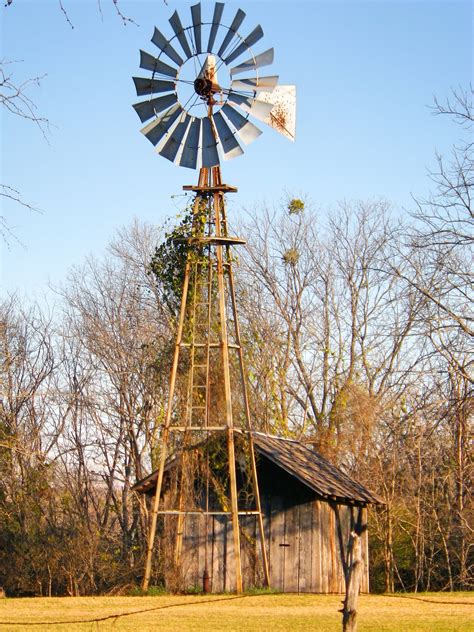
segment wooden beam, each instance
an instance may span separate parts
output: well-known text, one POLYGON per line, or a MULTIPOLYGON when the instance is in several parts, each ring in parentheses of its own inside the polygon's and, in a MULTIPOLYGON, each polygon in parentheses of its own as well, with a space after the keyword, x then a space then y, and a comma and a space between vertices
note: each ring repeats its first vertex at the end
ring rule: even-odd
MULTIPOLYGON (((226 303, 224 276, 222 245, 216 245, 219 312, 221 351, 223 373, 226 421, 228 428, 227 436, 228 450, 228 460, 232 516, 234 548, 234 556, 236 579, 236 591, 239 595, 243 591, 240 544, 240 533, 238 513, 238 504, 233 424, 232 399, 230 377, 229 352, 227 328, 226 303)), ((221 202, 221 193, 214 192, 214 205, 216 236, 220 237, 222 233, 221 202)), ((220 179, 220 170, 216 170, 212 176, 216 179, 220 179)))
MULTIPOLYGON (((170 388, 164 427, 162 437, 162 448, 160 456, 160 462, 152 511, 151 522, 147 546, 147 552, 144 576, 142 587, 147 592, 151 575, 154 542, 156 533, 157 518, 165 465, 167 454, 167 445, 172 413, 173 399, 176 382, 177 372, 185 315, 190 273, 190 259, 189 255, 186 264, 182 298, 179 317, 178 328, 173 358, 170 380, 170 388)), ((198 211, 198 201, 194 202, 194 212, 198 211)))
MULTIPOLYGON (((261 508, 260 490, 259 489, 256 463, 254 446, 252 434, 252 428, 250 410, 247 389, 247 379, 242 348, 239 323, 237 310, 233 271, 230 264, 228 270, 231 301, 234 321, 235 335, 237 346, 241 379, 244 404, 247 427, 251 467, 251 472, 253 488, 257 508, 259 512, 258 518, 262 563, 264 574, 264 582, 267 587, 270 587, 270 575, 267 551, 265 544, 264 526, 261 508)), ((229 250, 227 253, 229 264, 231 260, 229 250)), ((223 209, 224 216, 225 218, 225 209, 223 209)))
POLYGON ((233 193, 239 190, 235 187, 224 184, 213 184, 211 185, 185 185, 182 187, 184 191, 192 191, 198 193, 207 193, 211 194, 218 193, 233 193))

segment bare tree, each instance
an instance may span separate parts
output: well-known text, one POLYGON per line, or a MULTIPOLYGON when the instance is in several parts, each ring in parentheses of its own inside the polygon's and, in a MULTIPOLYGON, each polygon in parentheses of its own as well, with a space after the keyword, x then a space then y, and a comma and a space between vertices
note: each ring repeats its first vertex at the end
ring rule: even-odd
POLYGON ((429 174, 434 186, 434 192, 427 200, 418 200, 414 216, 417 222, 411 236, 411 245, 416 254, 411 260, 412 265, 407 272, 397 270, 416 290, 426 298, 426 318, 427 332, 437 353, 442 354, 450 364, 455 365, 467 380, 472 381, 472 356, 469 352, 474 335, 473 292, 474 279, 472 249, 474 242, 474 210, 472 204, 474 181, 474 144, 471 139, 474 116, 472 99, 473 91, 471 85, 468 90, 453 91, 453 95, 445 104, 435 103, 434 114, 449 116, 468 138, 453 146, 451 157, 447 160, 437 154, 437 169, 429 174))
MULTIPOLYGON (((360 403, 363 392, 367 393, 366 404, 373 407, 384 398, 390 400, 390 391, 400 393, 417 360, 417 352, 402 353, 409 345, 421 299, 405 283, 395 281, 386 262, 393 259, 402 228, 390 220, 387 210, 381 202, 341 206, 325 228, 315 212, 309 207, 290 212, 290 205, 280 213, 267 211, 251 217, 241 231, 250 236, 248 254, 243 260, 242 271, 244 314, 261 314, 249 323, 258 351, 256 358, 272 358, 283 372, 280 376, 273 368, 274 384, 284 391, 284 396, 279 396, 279 409, 285 411, 287 428, 302 435, 317 432, 320 449, 337 453, 348 435, 351 414, 349 400, 360 403)), ((268 375, 268 367, 261 372, 255 366, 253 375, 268 375)), ((354 423, 353 432, 361 425, 354 423)))
MULTIPOLYGON (((47 117, 39 113, 35 102, 31 96, 31 88, 39 87, 46 74, 18 80, 14 74, 15 65, 20 62, 16 60, 11 60, 3 58, 0 62, 0 105, 9 113, 35 125, 47 142, 50 127, 50 123, 47 117)), ((10 184, 0 182, 0 198, 11 201, 29 210, 38 212, 39 208, 34 204, 24 199, 20 191, 10 184)), ((18 240, 12 227, 5 216, 0 214, 0 236, 7 245, 12 240, 18 240)), ((131 23, 136 24, 132 18, 124 14, 121 10, 119 0, 110 0, 118 16, 122 21, 124 25, 131 23)), ((74 28, 67 11, 62 0, 58 0, 58 6, 70 26, 74 28)), ((19 0, 6 0, 5 7, 11 7, 19 0)), ((97 7, 102 17, 102 11, 101 0, 97 0, 97 7)))
POLYGON ((67 306, 63 336, 68 348, 74 348, 75 363, 69 362, 69 390, 79 385, 78 408, 70 418, 65 443, 74 458, 76 468, 65 468, 72 476, 69 482, 70 489, 83 490, 77 497, 78 503, 87 505, 87 513, 92 512, 92 519, 101 534, 117 534, 122 561, 131 573, 127 580, 133 579, 143 534, 146 527, 144 500, 130 494, 130 487, 151 468, 154 448, 159 431, 167 388, 169 337, 168 324, 157 301, 152 279, 147 272, 149 259, 158 239, 156 230, 136 223, 127 230, 120 231, 111 246, 108 257, 101 262, 90 258, 84 266, 71 272, 63 293, 67 306), (110 530, 115 521, 119 529, 110 530), (97 497, 97 484, 101 492, 97 497))
MULTIPOLYGON (((39 114, 36 106, 30 95, 30 88, 39 86, 45 75, 17 81, 14 75, 13 68, 19 62, 4 59, 0 61, 0 105, 9 113, 35 125, 46 140, 49 129, 49 122, 47 118, 39 114)), ((4 183, 0 183, 0 197, 14 202, 32 211, 40 210, 32 204, 24 200, 20 192, 13 187, 4 183)), ((4 215, 0 215, 0 235, 6 243, 16 238, 12 228, 4 215)))

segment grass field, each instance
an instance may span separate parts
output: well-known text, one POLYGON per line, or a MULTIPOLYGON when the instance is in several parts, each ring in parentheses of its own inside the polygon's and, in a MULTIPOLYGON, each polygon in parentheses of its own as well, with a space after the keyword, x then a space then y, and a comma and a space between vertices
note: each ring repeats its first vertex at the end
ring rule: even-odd
MULTIPOLYGON (((315 630, 319 632, 339 631, 341 627, 341 616, 338 612, 342 597, 322 595, 267 594, 238 596, 231 595, 195 596, 113 597, 42 598, 0 599, 0 631, 53 630, 58 632, 91 630, 140 631, 164 630, 168 631, 199 630, 253 630, 274 632, 300 630, 315 630)), ((474 593, 425 593, 414 595, 387 596, 381 595, 361 596, 359 603, 359 630, 377 632, 474 632, 474 593)))

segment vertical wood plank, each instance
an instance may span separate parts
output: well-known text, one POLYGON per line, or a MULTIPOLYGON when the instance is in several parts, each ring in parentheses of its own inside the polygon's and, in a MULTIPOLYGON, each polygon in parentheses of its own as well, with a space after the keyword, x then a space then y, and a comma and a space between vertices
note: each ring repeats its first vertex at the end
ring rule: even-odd
POLYGON ((334 511, 331 505, 326 503, 328 523, 328 544, 329 562, 328 585, 328 592, 332 594, 336 592, 335 588, 336 572, 335 538, 335 520, 334 511))
POLYGON ((329 529, 329 525, 328 506, 327 502, 320 501, 321 529, 321 591, 325 594, 329 593, 329 586, 330 564, 331 560, 330 556, 329 535, 328 531, 329 529))
POLYGON ((239 516, 240 534, 241 554, 242 578, 244 589, 247 589, 249 585, 249 566, 250 562, 249 539, 250 536, 249 531, 249 522, 247 516, 239 516))
POLYGON ((285 513, 285 532, 283 542, 283 566, 284 588, 284 592, 297 592, 297 573, 298 553, 298 524, 299 520, 298 516, 299 510, 298 505, 294 505, 286 508, 285 513))
POLYGON ((318 593, 323 593, 321 581, 322 575, 321 550, 322 552, 321 533, 321 527, 320 504, 319 500, 315 500, 312 504, 311 544, 311 592, 318 593))
POLYGON ((284 543, 285 531, 285 518, 281 496, 275 496, 272 501, 271 520, 271 532, 269 540, 270 544, 270 558, 271 562, 270 571, 271 583, 274 589, 280 592, 284 590, 284 547, 280 547, 280 543, 284 543))
POLYGON ((241 536, 242 558, 242 568, 244 588, 247 589, 255 586, 256 561, 257 549, 256 516, 240 516, 241 536))
POLYGON ((211 586, 212 592, 221 592, 221 588, 219 584, 219 576, 218 553, 218 546, 217 542, 218 536, 217 532, 218 526, 217 516, 212 516, 211 529, 210 551, 209 570, 211 586))
POLYGON ((208 535, 206 532, 206 516, 197 516, 198 534, 197 569, 196 586, 202 589, 203 583, 203 576, 205 565, 206 539, 208 535))
POLYGON ((260 539, 260 530, 257 515, 250 518, 252 530, 252 541, 253 543, 251 565, 252 573, 251 578, 252 586, 257 587, 263 586, 264 576, 262 562, 262 557, 260 539), (261 581, 258 579, 261 578, 261 581))
MULTIPOLYGON (((364 564, 364 570, 362 578, 361 587, 361 591, 365 593, 370 593, 369 568, 369 547, 368 532, 368 528, 366 528, 363 534, 361 539, 362 551, 362 557, 364 564)), ((362 510, 362 520, 364 525, 368 526, 368 510, 366 506, 362 510)))
POLYGON ((195 515, 190 515, 189 518, 191 538, 191 544, 189 572, 189 587, 191 588, 199 585, 199 527, 200 517, 195 515))
POLYGON ((233 524, 231 519, 226 516, 226 585, 225 590, 231 591, 235 591, 236 582, 235 565, 234 545, 233 524))
MULTIPOLYGON (((335 505, 329 505, 330 515, 330 536, 331 550, 333 573, 332 575, 331 592, 336 594, 340 592, 340 580, 341 576, 340 571, 342 567, 338 541, 337 524, 335 510, 335 505)), ((343 515, 341 519, 344 519, 343 515)))
POLYGON ((225 565, 224 561, 225 551, 225 534, 224 519, 215 515, 213 518, 213 529, 212 566, 212 588, 213 592, 223 592, 225 584, 225 565))
POLYGON ((300 506, 299 533, 299 552, 298 575, 298 592, 310 592, 311 590, 312 545, 312 539, 311 535, 312 525, 312 521, 313 503, 307 502, 300 506))
POLYGON ((342 504, 338 504, 337 509, 340 521, 340 536, 338 532, 338 525, 336 520, 336 532, 337 540, 336 553, 337 567, 338 589, 339 592, 345 592, 345 582, 344 565, 348 563, 347 556, 348 545, 351 528, 351 507, 342 504))
MULTIPOLYGON (((265 541, 267 552, 269 567, 270 568, 271 547, 270 545, 272 529, 271 514, 272 516, 272 507, 271 496, 269 493, 266 497, 262 497, 263 525, 264 525, 265 541)), ((270 574, 270 587, 274 589, 271 573, 270 574)))
POLYGON ((188 585, 189 563, 190 553, 191 547, 190 543, 189 524, 189 517, 185 515, 185 518, 182 524, 183 534, 182 549, 181 556, 180 560, 181 566, 180 572, 185 586, 188 585))
POLYGON ((229 590, 230 585, 228 575, 228 522, 227 517, 223 517, 222 527, 223 535, 222 539, 223 545, 223 552, 222 556, 223 572, 222 574, 223 578, 223 591, 229 590))

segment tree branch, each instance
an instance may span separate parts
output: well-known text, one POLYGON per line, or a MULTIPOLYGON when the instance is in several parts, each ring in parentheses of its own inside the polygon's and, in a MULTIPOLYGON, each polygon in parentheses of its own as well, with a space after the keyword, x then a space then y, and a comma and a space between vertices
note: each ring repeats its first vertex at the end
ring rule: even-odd
MULTIPOLYGON (((128 22, 134 24, 138 26, 136 22, 131 18, 123 14, 119 6, 119 0, 111 0, 114 6, 117 14, 126 26, 128 22)), ((63 4, 62 0, 58 0, 59 7, 65 18, 68 24, 69 24, 73 30, 74 26, 70 20, 69 15, 63 4)), ((101 0, 97 0, 98 10, 102 17, 102 11, 101 0)), ((13 4, 13 0, 6 0, 5 7, 7 7, 13 4)), ((166 5, 167 5, 167 0, 163 0, 166 5)))
POLYGON ((13 72, 9 72, 11 65, 19 61, 0 59, 0 105, 4 107, 12 114, 30 121, 37 125, 46 141, 49 128, 49 122, 47 118, 37 114, 37 107, 27 94, 27 91, 31 85, 40 86, 41 81, 46 75, 30 78, 18 84, 13 79, 13 72))

